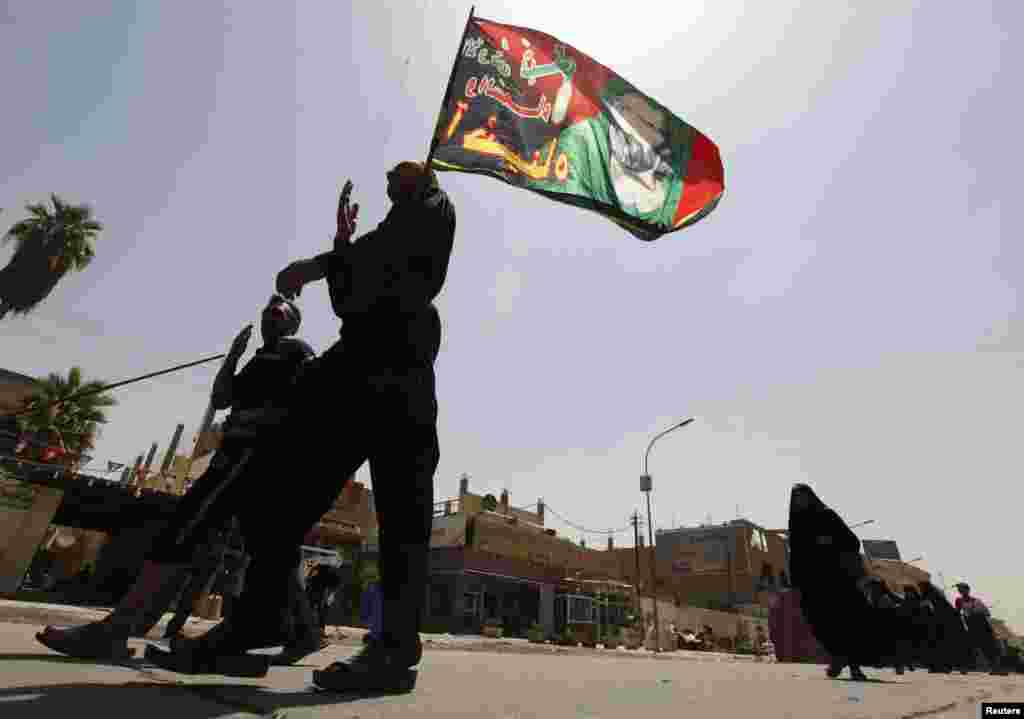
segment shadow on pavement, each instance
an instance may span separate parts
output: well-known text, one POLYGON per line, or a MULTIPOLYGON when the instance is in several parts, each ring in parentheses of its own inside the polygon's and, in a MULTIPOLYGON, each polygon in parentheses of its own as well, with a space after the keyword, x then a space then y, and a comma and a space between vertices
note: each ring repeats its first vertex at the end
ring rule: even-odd
POLYGON ((7 719, 47 719, 64 716, 86 716, 94 709, 109 717, 146 715, 147 719, 175 718, 206 719, 224 718, 228 712, 244 712, 256 715, 267 715, 277 711, 297 707, 325 706, 385 697, 397 700, 404 696, 384 693, 350 694, 326 692, 310 686, 307 690, 274 690, 254 685, 208 684, 172 684, 153 682, 132 682, 122 684, 100 683, 83 683, 31 686, 0 689, 0 715, 7 719))
POLYGON ((195 719, 212 719, 225 716, 225 706, 208 701, 189 692, 186 687, 157 683, 95 684, 79 683, 21 687, 0 689, 0 714, 7 719, 47 719, 65 716, 86 716, 94 711, 109 717, 123 717, 144 715, 151 719, 177 718, 186 716, 195 719))
POLYGON ((276 689, 252 684, 192 683, 187 686, 200 697, 232 707, 257 713, 270 714, 276 711, 299 707, 323 706, 350 703, 362 700, 388 698, 394 701, 415 697, 417 693, 399 694, 383 692, 345 693, 322 690, 310 684, 304 689, 276 689))
POLYGON ((0 662, 5 661, 44 661, 60 663, 94 665, 113 666, 131 668, 137 660, 129 660, 125 662, 102 661, 94 659, 81 659, 58 654, 54 652, 49 654, 39 653, 0 653, 0 662))

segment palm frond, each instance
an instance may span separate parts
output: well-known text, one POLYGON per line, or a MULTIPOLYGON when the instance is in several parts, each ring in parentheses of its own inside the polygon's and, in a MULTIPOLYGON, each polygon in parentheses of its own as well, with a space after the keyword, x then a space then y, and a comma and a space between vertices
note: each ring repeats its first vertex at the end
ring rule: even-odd
POLYGON ((8 265, 0 270, 1 300, 7 311, 16 315, 29 313, 50 294, 64 275, 71 271, 83 271, 95 257, 95 241, 103 226, 93 215, 93 209, 89 204, 71 205, 55 193, 51 195, 52 210, 44 203, 26 204, 28 217, 14 224, 3 237, 3 243, 15 243, 15 252, 8 265))
POLYGON ((37 380, 37 386, 26 407, 27 413, 17 418, 20 431, 39 433, 57 432, 63 437, 69 451, 78 452, 91 448, 100 426, 108 420, 104 408, 117 405, 117 399, 101 391, 106 383, 96 380, 83 381, 83 374, 80 367, 75 366, 70 369, 66 377, 54 372, 37 380), (73 397, 89 391, 97 393, 85 396, 73 397))

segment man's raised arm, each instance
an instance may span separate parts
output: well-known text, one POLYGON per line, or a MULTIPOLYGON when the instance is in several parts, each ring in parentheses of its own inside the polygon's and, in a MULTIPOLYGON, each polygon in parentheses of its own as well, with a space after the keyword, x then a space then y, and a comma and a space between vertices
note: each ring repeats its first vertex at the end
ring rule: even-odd
MULTIPOLYGON (((276 290, 288 299, 299 296, 303 287, 307 284, 325 279, 328 275, 330 267, 327 258, 333 253, 326 253, 316 257, 291 263, 278 274, 276 280, 276 290)), ((337 216, 337 230, 334 240, 334 254, 342 253, 349 246, 351 238, 355 231, 359 205, 350 206, 349 199, 353 185, 351 181, 347 181, 340 195, 337 216)))
POLYGON ((216 377, 211 396, 211 404, 215 410, 221 410, 229 408, 233 401, 233 380, 237 370, 238 363, 248 344, 253 328, 251 324, 244 327, 234 340, 226 358, 216 377))

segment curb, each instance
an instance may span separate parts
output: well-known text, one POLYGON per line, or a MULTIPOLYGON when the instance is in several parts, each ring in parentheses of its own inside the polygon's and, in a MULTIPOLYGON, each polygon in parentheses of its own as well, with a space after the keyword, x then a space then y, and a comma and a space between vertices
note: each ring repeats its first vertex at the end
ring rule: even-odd
MULTIPOLYGON (((756 661, 754 656, 708 652, 676 651, 657 653, 644 649, 629 650, 624 648, 613 649, 577 647, 532 643, 525 639, 495 639, 462 637, 445 634, 421 634, 424 650, 449 651, 471 651, 501 653, 586 656, 612 658, 624 657, 638 659, 740 663, 756 661)), ((113 609, 37 603, 8 600, 0 600, 0 622, 45 625, 74 625, 100 620, 107 616, 113 609)), ((327 632, 332 644, 342 646, 359 646, 367 630, 355 627, 329 626, 327 632)), ((194 636, 203 633, 216 625, 216 621, 190 618, 184 629, 186 636, 194 636)), ((163 628, 173 615, 166 613, 159 623, 146 638, 161 639, 163 628)))

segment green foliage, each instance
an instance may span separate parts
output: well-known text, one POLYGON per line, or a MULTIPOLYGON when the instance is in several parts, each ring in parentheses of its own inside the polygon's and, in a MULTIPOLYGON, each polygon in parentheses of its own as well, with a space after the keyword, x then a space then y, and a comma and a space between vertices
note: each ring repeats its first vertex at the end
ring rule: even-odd
POLYGON ((53 210, 43 203, 26 205, 29 217, 14 224, 3 237, 3 243, 14 243, 15 249, 11 260, 0 272, 0 318, 11 312, 18 314, 28 314, 51 293, 59 280, 70 271, 81 271, 89 265, 95 256, 94 241, 103 226, 93 218, 93 209, 87 205, 70 205, 54 194, 51 198, 53 210))
POLYGON ((100 425, 107 422, 106 410, 116 405, 118 401, 108 393, 95 391, 103 387, 106 382, 95 380, 85 382, 80 367, 72 367, 66 378, 57 373, 38 379, 36 388, 29 400, 27 408, 29 412, 17 418, 20 431, 49 435, 56 434, 63 442, 68 452, 76 455, 93 449, 100 425), (75 398, 76 393, 93 393, 75 398))
POLYGON ((754 645, 751 639, 747 638, 742 638, 737 641, 734 649, 735 653, 749 655, 754 654, 754 645))

